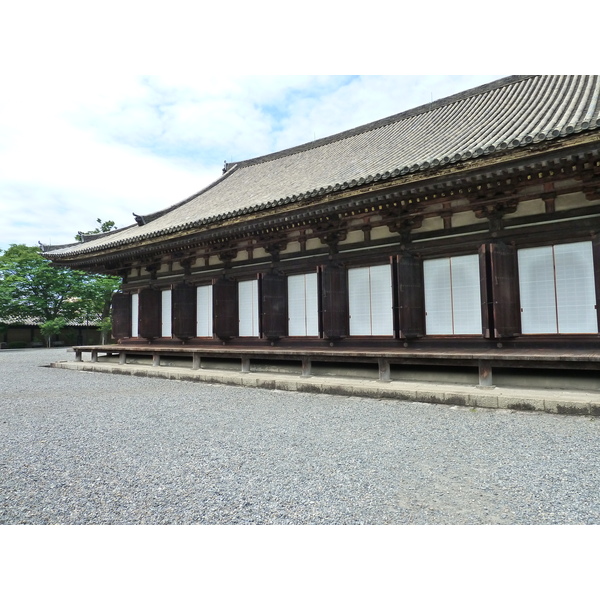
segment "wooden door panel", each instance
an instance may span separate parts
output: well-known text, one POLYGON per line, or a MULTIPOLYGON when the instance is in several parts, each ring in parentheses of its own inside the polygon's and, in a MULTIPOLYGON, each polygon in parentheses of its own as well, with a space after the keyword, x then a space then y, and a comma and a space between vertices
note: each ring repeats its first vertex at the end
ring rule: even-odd
POLYGON ((139 296, 139 336, 146 339, 150 340, 161 337, 161 290, 151 288, 147 288, 140 291, 139 296))
POLYGON ((417 338, 425 335, 425 312, 423 266, 420 258, 407 253, 397 257, 397 295, 398 317, 398 329, 400 338, 417 338))
POLYGON ((502 242, 494 242, 489 245, 490 253, 490 269, 494 332, 494 337, 500 338, 516 336, 520 334, 521 328, 517 257, 517 249, 502 242))
POLYGON ((349 335, 349 313, 347 272, 345 266, 331 264, 323 266, 321 272, 322 314, 323 334, 325 338, 332 339, 340 339, 349 335))
POLYGON ((213 330, 215 335, 224 341, 238 336, 239 330, 238 301, 237 281, 223 277, 214 281, 213 286, 213 330))
POLYGON ((131 337, 131 293, 116 292, 112 297, 112 337, 117 340, 119 340, 131 337))
POLYGON ((196 336, 196 311, 197 307, 196 296, 196 287, 185 283, 180 283, 173 288, 172 293, 172 332, 175 337, 182 340, 186 340, 196 336))
POLYGON ((261 283, 261 327, 262 335, 268 339, 275 340, 287 335, 287 279, 283 274, 275 273, 267 273, 263 275, 261 283))

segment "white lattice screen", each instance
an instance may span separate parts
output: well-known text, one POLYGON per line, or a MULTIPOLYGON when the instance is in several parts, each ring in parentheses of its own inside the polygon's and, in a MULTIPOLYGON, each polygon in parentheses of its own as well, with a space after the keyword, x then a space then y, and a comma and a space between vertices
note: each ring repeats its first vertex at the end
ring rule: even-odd
POLYGON ((258 280, 243 281, 238 283, 239 317, 239 337, 255 337, 259 335, 259 320, 258 297, 258 280))
POLYGON ((318 286, 316 273, 305 274, 289 276, 287 280, 288 288, 288 335, 293 336, 318 336, 319 332, 318 325, 318 286))
POLYGON ((212 337, 213 333, 213 298, 212 285, 197 286, 196 298, 197 306, 197 322, 196 335, 199 337, 212 337))
POLYGON ((131 296, 131 333, 132 337, 139 337, 139 294, 134 292, 131 296))
POLYGON ((172 294, 171 290, 163 290, 161 294, 161 337, 172 337, 172 294))
POLYGON ((522 333, 527 334, 552 333, 598 333, 592 247, 591 242, 577 242, 568 244, 522 249, 518 251, 519 286, 520 292, 522 333))
POLYGON ((424 276, 426 323, 426 334, 431 335, 476 335, 482 333, 481 312, 481 300, 479 262, 478 254, 427 260, 423 262, 424 276))
POLYGON ((348 269, 349 308, 350 316, 350 335, 393 335, 392 289, 391 270, 390 265, 381 265, 377 266, 348 269))

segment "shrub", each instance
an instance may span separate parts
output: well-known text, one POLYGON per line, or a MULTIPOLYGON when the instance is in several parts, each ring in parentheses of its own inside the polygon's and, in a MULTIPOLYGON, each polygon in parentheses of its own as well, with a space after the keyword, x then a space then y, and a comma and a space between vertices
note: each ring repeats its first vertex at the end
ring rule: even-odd
POLYGON ((27 347, 27 343, 22 341, 15 341, 7 343, 10 349, 14 349, 25 348, 27 347))

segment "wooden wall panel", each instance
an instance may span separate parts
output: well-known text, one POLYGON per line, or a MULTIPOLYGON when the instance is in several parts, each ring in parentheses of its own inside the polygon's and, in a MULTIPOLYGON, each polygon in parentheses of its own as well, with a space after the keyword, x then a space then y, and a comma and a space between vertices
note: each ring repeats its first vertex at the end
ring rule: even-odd
POLYGON ((347 272, 345 266, 329 264, 322 267, 321 274, 322 316, 323 336, 328 339, 340 339, 349 335, 349 320, 348 287, 347 272))
POLYGON ((493 303, 491 280, 491 271, 489 251, 487 244, 483 244, 479 249, 480 288, 481 294, 481 309, 482 329, 483 337, 487 339, 492 338, 493 326, 493 303))
POLYGON ((262 276, 261 287, 261 332, 263 336, 271 340, 275 340, 287 335, 287 279, 283 274, 275 273, 267 273, 262 276))
POLYGON ((145 288, 139 292, 139 336, 146 339, 151 340, 161 336, 161 290, 150 288, 145 288))
POLYGON ((519 293, 517 255, 516 248, 501 242, 494 242, 489 245, 490 270, 493 313, 494 337, 501 338, 518 336, 521 331, 520 306, 519 293))
POLYGON ((185 283, 180 283, 173 288, 172 293, 172 334, 179 339, 186 340, 195 337, 196 333, 196 311, 197 307, 196 296, 196 287, 185 283))
POLYGON ((397 309, 399 338, 404 339, 421 337, 425 335, 425 313, 423 268, 421 259, 408 253, 398 256, 396 265, 397 273, 397 309))
POLYGON ((117 292, 112 296, 112 337, 117 340, 131 337, 131 296, 129 293, 117 292))
POLYGON ((214 325, 213 330, 215 335, 224 341, 238 336, 239 330, 238 301, 237 281, 223 277, 214 281, 213 286, 213 319, 214 325))

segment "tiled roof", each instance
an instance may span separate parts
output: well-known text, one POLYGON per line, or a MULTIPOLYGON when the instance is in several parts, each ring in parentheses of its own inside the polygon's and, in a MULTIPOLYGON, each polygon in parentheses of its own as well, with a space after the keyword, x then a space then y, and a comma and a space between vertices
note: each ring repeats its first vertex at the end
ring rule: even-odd
MULTIPOLYGON (((36 317, 29 317, 19 318, 12 317, 0 319, 0 323, 13 326, 22 326, 33 327, 38 326, 44 322, 44 319, 36 317)), ((99 326, 102 319, 101 314, 96 315, 90 315, 90 319, 74 319, 66 320, 65 326, 81 327, 84 326, 99 326)))
POLYGON ((444 165, 476 159, 480 157, 600 127, 600 76, 513 76, 332 136, 280 152, 234 164, 212 185, 180 203, 145 218, 145 225, 125 228, 86 242, 47 252, 48 257, 74 256, 190 229, 229 218, 323 194, 345 187, 353 187, 382 178, 399 178, 410 173, 431 170, 444 165))

